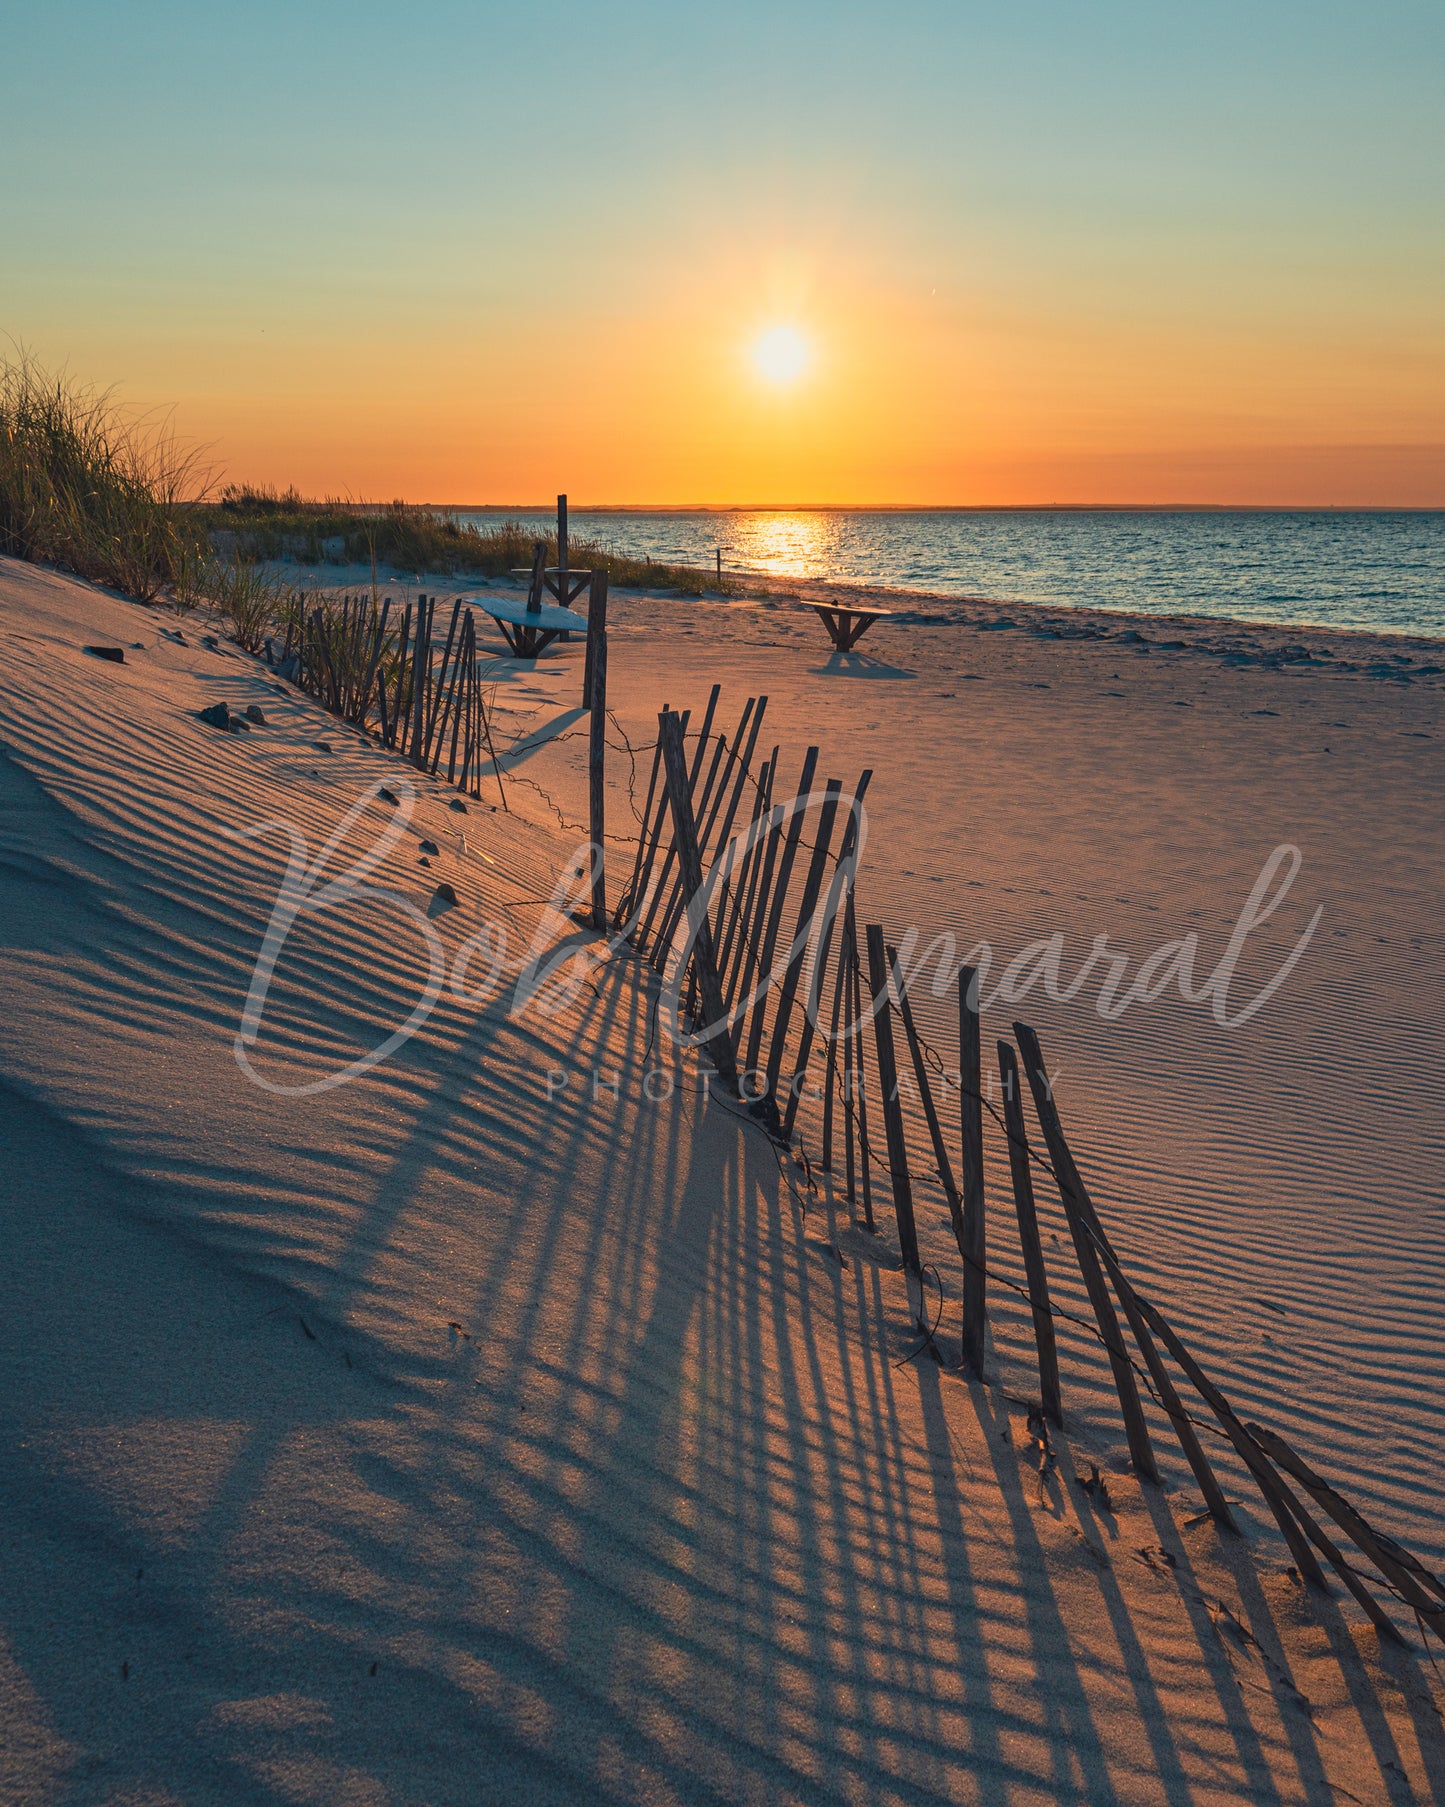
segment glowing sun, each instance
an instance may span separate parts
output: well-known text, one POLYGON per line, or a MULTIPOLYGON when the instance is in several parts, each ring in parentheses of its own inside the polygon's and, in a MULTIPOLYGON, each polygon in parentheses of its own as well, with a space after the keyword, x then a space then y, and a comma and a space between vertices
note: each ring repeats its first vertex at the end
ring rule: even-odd
POLYGON ((791 326, 779 325, 766 330, 751 346, 751 360, 756 371, 769 382, 783 385, 795 381, 807 368, 811 360, 811 347, 801 333, 791 326))

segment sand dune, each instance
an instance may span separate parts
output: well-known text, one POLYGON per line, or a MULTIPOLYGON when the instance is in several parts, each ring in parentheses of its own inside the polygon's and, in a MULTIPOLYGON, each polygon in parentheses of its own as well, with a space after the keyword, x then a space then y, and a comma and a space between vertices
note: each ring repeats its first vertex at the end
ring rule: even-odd
MULTIPOLYGON (((1065 1348, 1069 1431, 1057 1472, 1040 1478, 1025 1426, 1022 1319, 1001 1303, 988 1386, 914 1361, 901 1278, 671 1051, 649 1048, 649 991, 625 957, 597 970, 556 1015, 444 994, 418 1035, 352 1084, 302 1095, 401 1020, 428 972, 425 932, 392 902, 353 903, 304 920, 286 944, 247 1079, 233 1044, 286 859, 285 823, 316 849, 369 786, 407 773, 223 643, 48 572, 0 563, 5 999, 1 1355, 6 1559, 0 1584, 0 1799, 18 1802, 1229 1802, 1425 1801, 1445 1795, 1438 1678, 1333 1607, 1307 1611, 1262 1526, 1249 1549, 1202 1524, 1181 1472, 1155 1491, 1116 1471, 1121 1437, 1082 1349, 1065 1348), (195 719, 215 699, 262 708, 265 725, 228 736, 195 719), (1075 1483, 1092 1461, 1108 1473, 1109 1507, 1075 1483), (642 1075, 662 1064, 678 1089, 648 1100, 642 1075), (123 666, 86 656, 96 642, 126 647, 123 666)), ((856 674, 831 664, 810 616, 641 602, 620 610, 611 663, 620 728, 642 743, 659 705, 767 689, 784 744, 817 739, 840 776, 877 765, 864 914, 1017 949, 1058 928, 1079 951, 1100 931, 1141 953, 1191 925, 1217 944, 1271 846, 1292 839, 1306 863, 1257 960, 1263 974, 1323 900, 1317 943, 1267 1010, 1234 1032, 1176 998, 1102 1023, 1090 1005, 1027 1004, 1064 1072, 1059 1098, 1127 1258, 1235 1394, 1298 1438, 1383 1523, 1438 1561, 1442 1343, 1437 916, 1438 689, 1366 677, 1225 667, 1214 657, 911 623, 879 630, 856 674)), ((498 678, 513 753, 510 816, 419 781, 414 815, 377 876, 415 906, 451 961, 485 921, 508 928, 510 952, 575 931, 546 905, 577 844, 576 658, 498 678)), ((345 841, 359 855, 392 816, 375 800, 345 841)))

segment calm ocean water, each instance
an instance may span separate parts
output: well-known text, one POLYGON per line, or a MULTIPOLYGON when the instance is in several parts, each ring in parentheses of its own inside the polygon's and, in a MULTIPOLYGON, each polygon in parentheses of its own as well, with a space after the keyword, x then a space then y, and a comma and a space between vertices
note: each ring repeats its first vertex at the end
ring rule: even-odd
MULTIPOLYGON (((946 511, 846 510, 699 512, 593 512, 573 509, 570 533, 636 556, 709 567, 721 546, 725 570, 850 581, 951 595, 1154 613, 1190 613, 1264 622, 1365 628, 1445 637, 1445 511, 1206 512, 1030 510, 946 511)), ((518 517, 530 525, 551 525, 551 516, 486 510, 458 516, 482 525, 518 517)))

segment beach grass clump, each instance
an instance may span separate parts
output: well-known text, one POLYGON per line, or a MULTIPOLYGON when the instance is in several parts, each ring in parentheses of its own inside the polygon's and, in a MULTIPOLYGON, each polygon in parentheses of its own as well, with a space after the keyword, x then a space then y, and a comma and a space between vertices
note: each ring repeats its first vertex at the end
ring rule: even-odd
MULTIPOLYGON (((376 564, 407 573, 497 577, 530 567, 535 539, 543 537, 548 565, 558 562, 556 533, 540 535, 517 519, 482 526, 457 519, 447 511, 397 500, 383 506, 331 498, 306 501, 293 490, 283 492, 246 486, 230 486, 202 512, 215 544, 255 559, 293 558, 308 564, 376 564)), ((705 571, 638 558, 588 538, 575 536, 569 539, 569 563, 574 569, 605 570, 613 587, 658 588, 699 596, 706 589, 731 593, 736 583, 705 571)))
POLYGON ((378 691, 384 685, 394 709, 410 705, 410 674, 401 665, 399 618, 392 622, 377 598, 311 596, 295 590, 280 611, 276 623, 282 634, 282 659, 294 656, 300 661, 301 682, 333 712, 365 729, 375 711, 379 718, 378 691))
POLYGON ((175 585, 195 563, 194 543, 198 528, 189 503, 206 480, 200 453, 178 441, 167 417, 127 415, 109 394, 46 371, 26 354, 0 361, 0 551, 36 562, 51 563, 149 604, 175 585))
MULTIPOLYGON (((307 499, 294 490, 230 484, 208 501, 208 474, 199 451, 178 441, 167 416, 129 414, 106 392, 49 372, 23 353, 0 361, 0 552, 61 567, 149 604, 165 596, 183 609, 213 601, 243 646, 254 647, 274 620, 289 587, 272 581, 259 567, 291 558, 310 565, 362 563, 406 573, 493 578, 531 567, 535 532, 517 519, 482 526, 439 508, 396 501, 384 505, 341 498, 307 499)), ((570 539, 571 568, 605 571, 612 586, 662 589, 695 596, 710 588, 731 593, 737 584, 697 569, 641 559, 583 536, 570 539)), ((544 535, 548 565, 559 559, 555 533, 544 535)))
POLYGON ((190 594, 198 601, 208 602, 219 616, 227 635, 248 653, 260 653, 269 634, 284 625, 296 603, 297 587, 272 567, 237 552, 224 557, 208 549, 200 555, 190 594))

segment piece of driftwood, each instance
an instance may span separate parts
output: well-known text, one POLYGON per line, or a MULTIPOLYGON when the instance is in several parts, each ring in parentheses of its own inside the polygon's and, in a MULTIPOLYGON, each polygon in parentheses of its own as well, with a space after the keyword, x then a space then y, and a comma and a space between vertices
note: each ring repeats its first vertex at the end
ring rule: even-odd
POLYGON ((1017 1059, 1012 1045, 1001 1039, 997 1045, 1012 1186, 1031 1308, 1039 1370, 1042 1408, 1047 1417, 1062 1425, 1062 1401, 1056 1343, 1045 1262, 1037 1218, 1017 1059))

